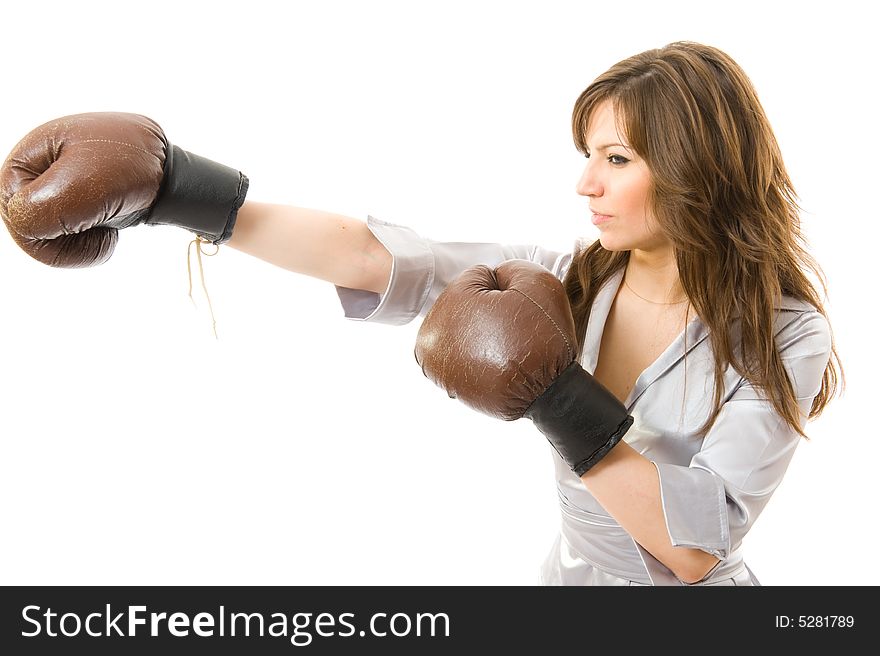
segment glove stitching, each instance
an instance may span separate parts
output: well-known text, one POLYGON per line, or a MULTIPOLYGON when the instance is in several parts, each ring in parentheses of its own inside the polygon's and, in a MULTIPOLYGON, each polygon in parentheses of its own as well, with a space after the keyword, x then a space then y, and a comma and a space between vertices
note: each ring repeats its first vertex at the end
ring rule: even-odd
POLYGON ((120 145, 130 147, 140 151, 152 157, 155 157, 155 153, 153 153, 143 148, 129 143, 112 140, 102 139, 87 139, 80 142, 83 143, 97 142, 104 143, 108 143, 120 145))
POLYGON ((570 356, 573 361, 574 357, 570 342, 565 333, 556 322, 543 307, 522 291, 518 289, 512 289, 525 297, 541 310, 541 311, 553 325, 557 330, 564 340, 570 356))

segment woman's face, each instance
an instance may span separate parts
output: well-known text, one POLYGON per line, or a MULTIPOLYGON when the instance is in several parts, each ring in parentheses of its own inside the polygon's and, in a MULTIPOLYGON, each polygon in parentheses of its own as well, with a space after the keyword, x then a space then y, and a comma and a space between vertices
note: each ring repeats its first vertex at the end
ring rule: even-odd
POLYGON ((667 249, 671 244, 660 232, 648 202, 648 197, 651 185, 651 174, 644 160, 628 147, 626 137, 619 132, 612 102, 607 100, 597 106, 591 115, 587 129, 586 140, 588 161, 577 185, 577 193, 589 198, 593 224, 599 229, 601 246, 611 251, 667 249))

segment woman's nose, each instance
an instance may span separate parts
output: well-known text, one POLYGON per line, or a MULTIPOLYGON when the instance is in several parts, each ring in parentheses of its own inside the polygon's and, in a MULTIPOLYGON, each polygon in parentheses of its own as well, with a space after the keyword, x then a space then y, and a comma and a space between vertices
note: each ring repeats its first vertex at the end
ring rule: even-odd
POLYGON ((597 173, 589 160, 588 160, 585 166, 582 174, 576 186, 576 190, 579 195, 586 196, 601 196, 603 192, 603 187, 597 173))

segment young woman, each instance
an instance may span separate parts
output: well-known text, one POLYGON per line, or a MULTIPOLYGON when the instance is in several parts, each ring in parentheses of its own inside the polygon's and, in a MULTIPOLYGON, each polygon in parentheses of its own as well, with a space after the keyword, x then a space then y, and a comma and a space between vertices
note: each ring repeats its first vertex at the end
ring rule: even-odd
MULTIPOLYGON (((594 81, 576 100, 572 120, 574 142, 587 160, 576 190, 587 199, 600 239, 562 254, 538 247, 479 243, 442 243, 421 238, 410 229, 371 218, 366 223, 327 212, 245 201, 246 179, 232 174, 222 183, 232 190, 220 203, 232 218, 209 230, 203 216, 181 221, 183 205, 158 200, 150 213, 133 205, 110 220, 84 220, 57 230, 57 215, 18 194, 44 167, 20 162, 35 156, 23 146, 7 160, 0 182, 0 209, 14 239, 34 257, 57 266, 93 265, 109 256, 117 229, 141 222, 173 223, 285 268, 334 283, 348 318, 399 325, 426 314, 450 282, 470 266, 523 259, 538 263, 562 280, 575 321, 579 362, 623 404, 634 422, 621 441, 580 477, 554 452, 563 527, 541 572, 548 585, 759 584, 743 560, 743 540, 782 479, 808 420, 819 415, 834 395, 841 371, 821 297, 806 275, 822 272, 802 246, 796 197, 767 118, 746 75, 730 57, 713 47, 681 41, 622 60, 594 81)), ((127 128, 82 141, 132 145, 134 132, 127 128)), ((81 215, 81 195, 95 193, 90 190, 64 196, 63 211, 81 215)), ((159 165, 162 190, 199 186, 166 184, 172 167, 159 165)), ((114 186, 127 200, 135 195, 129 180, 114 186)), ((136 135, 153 130, 139 123, 136 135)))

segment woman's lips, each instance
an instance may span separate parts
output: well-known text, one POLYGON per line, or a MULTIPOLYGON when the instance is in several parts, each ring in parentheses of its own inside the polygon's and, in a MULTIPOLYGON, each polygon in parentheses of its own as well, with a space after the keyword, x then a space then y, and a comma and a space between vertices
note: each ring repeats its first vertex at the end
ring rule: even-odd
POLYGON ((598 226, 609 221, 612 217, 606 215, 594 213, 592 216, 592 224, 598 226))

